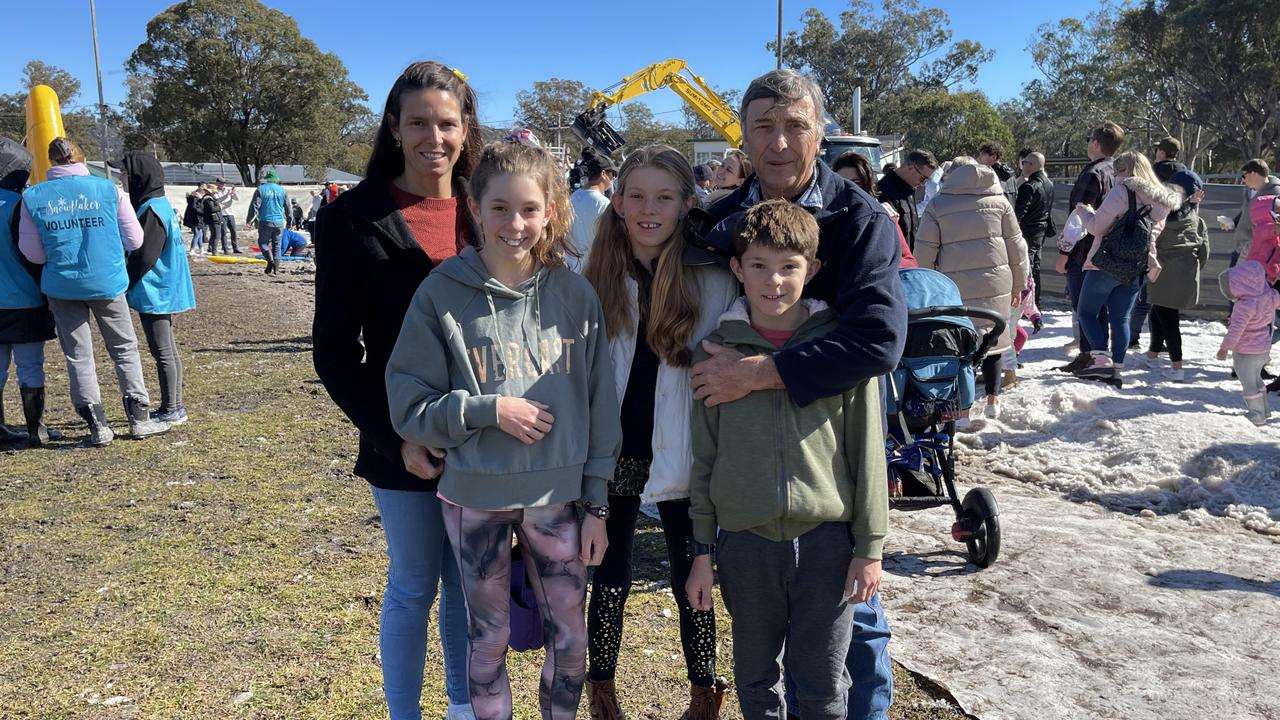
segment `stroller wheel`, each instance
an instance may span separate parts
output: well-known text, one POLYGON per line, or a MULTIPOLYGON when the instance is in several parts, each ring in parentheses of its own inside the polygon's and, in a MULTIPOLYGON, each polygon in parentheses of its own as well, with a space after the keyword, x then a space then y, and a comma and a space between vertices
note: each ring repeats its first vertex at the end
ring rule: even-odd
POLYGON ((996 560, 999 554, 1001 542, 1001 533, 998 506, 992 493, 984 488, 974 488, 968 492, 962 502, 964 516, 960 524, 969 531, 965 540, 969 560, 980 568, 990 567, 996 560))

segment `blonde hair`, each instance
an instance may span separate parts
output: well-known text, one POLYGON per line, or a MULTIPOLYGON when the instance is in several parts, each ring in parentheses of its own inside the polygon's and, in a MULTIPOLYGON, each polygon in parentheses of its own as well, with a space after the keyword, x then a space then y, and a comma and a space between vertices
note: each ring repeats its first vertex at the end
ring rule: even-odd
POLYGON ((74 142, 64 137, 56 137, 50 144, 48 148, 48 159, 53 166, 86 162, 86 157, 81 148, 74 142))
POLYGON ((542 236, 529 252, 535 261, 547 267, 564 266, 567 255, 576 253, 568 241, 568 233, 573 217, 566 184, 552 156, 544 149, 507 141, 499 141, 485 146, 481 152, 478 163, 470 178, 470 192, 476 203, 482 203, 490 180, 500 175, 531 177, 544 193, 547 205, 555 205, 542 236))
MULTIPOLYGON (((672 367, 690 366, 692 354, 688 346, 698 315, 699 298, 692 268, 685 266, 683 258, 688 235, 693 229, 683 214, 659 254, 649 295, 648 308, 637 308, 646 318, 646 342, 656 355, 672 367)), ((584 273, 600 298, 605 315, 607 336, 613 338, 634 325, 633 309, 628 299, 626 278, 633 273, 635 259, 624 220, 610 207, 599 219, 591 252, 584 273)), ((679 186, 680 200, 685 203, 695 196, 695 180, 692 167, 682 154, 670 146, 657 144, 643 147, 628 156, 619 171, 617 192, 619 197, 625 195, 628 178, 636 168, 650 167, 666 172, 679 186)))
POLYGON ((1148 159, 1142 153, 1130 150, 1116 155, 1113 160, 1113 167, 1116 172, 1125 172, 1131 176, 1144 179, 1158 186, 1162 184, 1156 175, 1148 159))
POLYGON ((819 228, 817 222, 809 212, 785 199, 779 198, 756 204, 746 211, 736 225, 733 241, 733 255, 740 260, 751 245, 777 251, 798 253, 811 262, 816 258, 819 242, 819 228))

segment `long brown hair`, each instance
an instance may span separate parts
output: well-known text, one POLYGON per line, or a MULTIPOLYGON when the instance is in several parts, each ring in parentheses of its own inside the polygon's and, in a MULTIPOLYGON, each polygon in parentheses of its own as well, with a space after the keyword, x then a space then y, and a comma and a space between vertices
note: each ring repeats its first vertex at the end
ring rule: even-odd
MULTIPOLYGON (((690 366, 692 353, 687 346, 697 320, 699 299, 692 269, 685 265, 683 256, 691 226, 682 215, 659 255, 651 287, 645 341, 658 357, 674 368, 690 366)), ((633 326, 633 310, 628 299, 626 277, 634 273, 634 256, 624 221, 610 206, 599 219, 591 252, 584 274, 600 297, 605 316, 607 334, 611 339, 633 326)), ((620 170, 616 191, 620 197, 625 194, 628 177, 635 168, 650 167, 667 172, 679 185, 682 203, 695 196, 695 180, 693 170, 686 158, 671 146, 657 144, 643 147, 628 156, 620 170)))
POLYGON ((547 267, 564 266, 566 254, 573 252, 568 240, 568 232, 573 220, 572 209, 569 202, 566 182, 554 158, 544 149, 504 140, 489 144, 483 148, 474 171, 470 178, 470 192, 476 203, 482 203, 490 180, 499 175, 523 176, 533 178, 545 195, 547 203, 555 206, 543 235, 529 251, 535 261, 547 267))

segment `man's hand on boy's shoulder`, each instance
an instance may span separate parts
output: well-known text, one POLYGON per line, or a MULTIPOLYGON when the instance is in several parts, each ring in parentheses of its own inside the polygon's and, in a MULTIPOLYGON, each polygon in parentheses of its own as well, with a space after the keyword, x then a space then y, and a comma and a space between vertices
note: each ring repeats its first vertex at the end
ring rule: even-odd
POLYGON ((757 390, 785 388, 770 357, 762 355, 748 357, 735 350, 704 340, 700 346, 710 357, 694 365, 690 374, 695 399, 701 400, 709 407, 738 400, 757 390))
POLYGON ((856 557, 851 560, 845 583, 845 599, 850 604, 854 604, 866 602, 878 591, 882 578, 882 560, 856 557))

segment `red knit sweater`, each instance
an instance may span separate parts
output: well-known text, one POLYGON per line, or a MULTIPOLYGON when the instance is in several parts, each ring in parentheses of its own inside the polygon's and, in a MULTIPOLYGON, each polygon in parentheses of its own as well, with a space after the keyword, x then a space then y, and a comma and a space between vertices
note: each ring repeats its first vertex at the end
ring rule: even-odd
POLYGON ((456 197, 446 198, 431 198, 411 194, 400 189, 393 183, 389 183, 391 195, 417 242, 432 261, 437 264, 458 253, 456 230, 458 206, 456 197))

